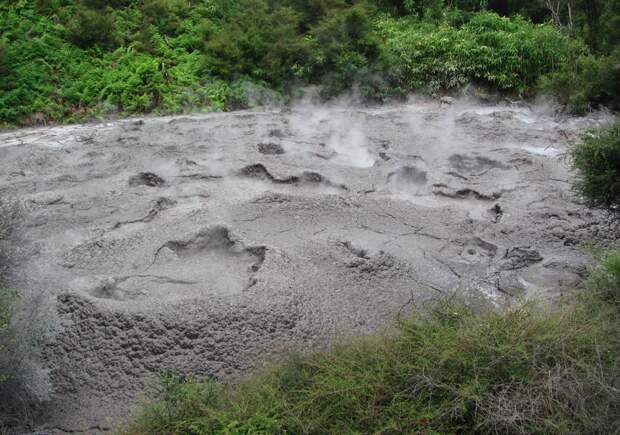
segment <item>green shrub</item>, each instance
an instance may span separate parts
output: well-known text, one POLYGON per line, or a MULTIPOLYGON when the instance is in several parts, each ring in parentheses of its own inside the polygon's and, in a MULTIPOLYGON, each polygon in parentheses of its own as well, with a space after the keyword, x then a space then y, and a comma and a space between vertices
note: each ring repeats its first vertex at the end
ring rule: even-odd
POLYGON ((379 31, 385 40, 386 58, 386 68, 390 73, 391 79, 406 89, 428 89, 432 92, 457 88, 469 81, 478 81, 502 90, 523 93, 527 92, 543 75, 555 70, 557 65, 562 65, 578 47, 550 25, 536 26, 520 18, 503 18, 491 13, 479 13, 474 15, 462 27, 457 29, 446 24, 437 26, 406 18, 398 20, 384 19, 379 22, 379 31))
POLYGON ((586 283, 587 288, 601 296, 605 300, 613 304, 620 310, 620 249, 616 249, 601 255, 599 259, 599 265, 590 275, 586 283))
POLYGON ((601 18, 600 19, 601 29, 593 29, 593 33, 598 32, 597 36, 601 39, 600 45, 604 52, 610 52, 617 48, 620 44, 620 0, 607 0, 602 10, 601 18))
POLYGON ((296 11, 300 14, 300 30, 304 32, 308 30, 312 26, 316 24, 326 17, 332 14, 337 13, 346 9, 350 6, 350 2, 346 0, 271 0, 271 3, 280 7, 289 7, 296 11))
POLYGON ((399 323, 397 333, 370 337, 314 354, 295 357, 267 372, 235 386, 226 387, 208 380, 166 378, 164 399, 148 407, 121 433, 132 434, 157 434, 190 433, 196 434, 303 433, 321 434, 398 433, 603 433, 615 424, 620 408, 620 393, 615 386, 620 379, 618 356, 620 349, 620 312, 592 295, 554 309, 542 308, 534 303, 519 304, 503 313, 489 312, 477 314, 457 304, 441 303, 429 313, 399 323))
MULTIPOLYGON (((0 124, 39 124, 57 121, 71 122, 109 114, 110 110, 125 113, 173 113, 187 110, 244 107, 237 83, 254 83, 287 93, 300 85, 319 84, 324 96, 333 96, 355 86, 366 97, 382 99, 424 89, 433 93, 454 90, 472 80, 506 92, 529 95, 543 74, 548 76, 545 88, 582 107, 598 104, 618 107, 618 55, 611 54, 601 60, 588 56, 584 46, 548 25, 537 26, 521 18, 504 18, 482 10, 485 2, 474 0, 450 1, 451 8, 441 8, 441 0, 203 0, 39 0, 0 3, 0 32, 4 46, 5 71, 0 82, 0 124), (229 89, 225 92, 213 91, 222 88, 223 81, 229 89), (222 103, 221 96, 228 95, 232 100, 222 103), (402 18, 385 15, 386 10, 402 18)), ((614 0, 605 2, 606 22, 614 22, 614 0)), ((607 46, 614 43, 611 29, 602 40, 607 46)), ((515 13, 518 2, 511 2, 506 13, 515 13)))
POLYGON ((406 10, 410 13, 418 16, 418 18, 428 18, 436 20, 440 18, 442 14, 443 10, 444 4, 443 0, 404 0, 403 2, 406 10))
POLYGON ((376 72, 375 65, 380 55, 380 43, 373 31, 369 10, 362 6, 358 6, 330 15, 312 28, 308 36, 310 47, 310 53, 309 60, 306 65, 301 65, 298 75, 312 83, 321 84, 324 95, 331 96, 336 95, 348 88, 354 83, 363 83, 376 72))
POLYGON ((231 80, 237 80, 243 77, 250 77, 256 80, 264 80, 276 86, 292 77, 295 66, 299 64, 304 53, 304 40, 298 36, 299 15, 290 8, 281 8, 271 9, 265 0, 242 0, 243 7, 238 13, 230 17, 209 35, 204 47, 206 71, 215 76, 231 80))
POLYGON ((113 37, 113 28, 114 24, 111 16, 107 11, 87 8, 79 6, 74 8, 69 15, 65 17, 65 25, 68 39, 77 46, 81 48, 88 48, 96 46, 109 47, 114 44, 113 37))
POLYGON ((7 65, 8 63, 6 58, 7 54, 6 53, 6 49, 2 43, 1 41, 0 43, 0 76, 4 75, 7 71, 7 65))
POLYGON ((183 19, 186 18, 190 11, 190 3, 186 0, 145 0, 142 8, 143 14, 148 24, 153 23, 162 33, 170 35, 176 34, 183 19))
POLYGON ((620 122, 616 122, 613 126, 588 133, 581 142, 574 146, 571 152, 573 166, 579 171, 575 181, 575 188, 587 201, 592 206, 606 207, 617 211, 620 204, 620 122))
POLYGON ((607 56, 596 57, 590 54, 583 54, 569 62, 565 62, 560 70, 542 78, 541 83, 542 89, 558 97, 561 102, 568 105, 574 112, 582 114, 593 108, 603 105, 615 110, 620 110, 620 46, 607 56))

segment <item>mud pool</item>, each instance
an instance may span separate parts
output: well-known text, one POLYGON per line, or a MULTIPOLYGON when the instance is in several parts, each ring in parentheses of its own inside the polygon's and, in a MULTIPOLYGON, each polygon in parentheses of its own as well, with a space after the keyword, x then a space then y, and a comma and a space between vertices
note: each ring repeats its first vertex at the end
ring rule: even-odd
POLYGON ((531 294, 553 299, 572 288, 590 261, 585 244, 619 235, 605 215, 586 209, 570 191, 570 174, 565 157, 568 142, 589 127, 609 121, 604 113, 573 119, 547 106, 490 105, 461 100, 449 105, 421 99, 405 104, 376 107, 300 105, 285 109, 159 118, 130 119, 106 123, 0 132, 0 196, 19 199, 25 210, 20 254, 11 282, 20 290, 41 293, 54 314, 54 338, 46 352, 55 393, 49 419, 58 430, 91 432, 113 426, 114 419, 126 416, 134 400, 163 369, 225 378, 247 373, 281 351, 311 346, 338 337, 369 332, 390 325, 395 315, 444 295, 456 295, 476 304, 501 305, 515 297, 531 294))

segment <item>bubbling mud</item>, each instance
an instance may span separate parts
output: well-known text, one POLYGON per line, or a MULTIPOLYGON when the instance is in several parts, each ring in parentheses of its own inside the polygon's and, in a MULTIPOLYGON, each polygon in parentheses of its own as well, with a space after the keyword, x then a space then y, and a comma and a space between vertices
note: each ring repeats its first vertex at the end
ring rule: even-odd
POLYGON ((568 142, 587 128, 609 122, 604 112, 574 119, 546 106, 524 106, 457 101, 450 105, 419 99, 405 104, 365 107, 349 104, 320 105, 302 104, 285 109, 119 121, 100 124, 19 130, 0 134, 0 194, 24 203, 23 247, 13 272, 15 288, 42 293, 57 315, 53 339, 46 352, 57 396, 49 408, 50 424, 68 431, 86 431, 108 420, 125 416, 130 403, 165 369, 225 378, 247 373, 278 352, 320 344, 333 338, 370 332, 389 325, 396 314, 444 295, 461 297, 473 304, 501 305, 514 297, 535 294, 552 300, 578 281, 590 259, 584 245, 596 239, 618 237, 617 227, 603 214, 586 209, 570 190, 571 173, 562 157, 568 142))

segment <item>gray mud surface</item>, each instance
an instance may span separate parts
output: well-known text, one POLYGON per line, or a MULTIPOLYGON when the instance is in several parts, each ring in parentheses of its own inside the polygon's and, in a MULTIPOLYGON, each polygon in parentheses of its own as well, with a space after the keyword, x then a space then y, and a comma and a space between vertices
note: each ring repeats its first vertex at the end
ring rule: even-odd
POLYGON ((56 395, 48 411, 52 428, 90 433, 114 425, 163 369, 229 378, 249 372, 283 351, 309 347, 334 338, 369 332, 390 325, 396 314, 442 295, 457 295, 475 304, 500 305, 517 296, 538 295, 553 300, 577 282, 591 259, 584 244, 619 235, 605 214, 586 209, 570 191, 570 175, 564 155, 567 142, 585 129, 608 120, 603 114, 577 119, 555 113, 551 108, 420 101, 374 108, 301 106, 290 109, 116 121, 110 123, 13 131, 0 134, 0 194, 24 203, 21 254, 13 270, 13 284, 24 291, 41 292, 55 315, 54 332, 46 354, 56 395))

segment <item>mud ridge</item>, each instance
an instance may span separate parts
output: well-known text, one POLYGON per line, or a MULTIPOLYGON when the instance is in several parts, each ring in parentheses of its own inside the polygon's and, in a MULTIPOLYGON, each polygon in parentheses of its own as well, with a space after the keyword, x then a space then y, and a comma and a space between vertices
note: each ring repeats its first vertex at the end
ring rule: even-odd
POLYGON ((292 185, 309 184, 322 184, 326 186, 338 188, 344 190, 348 190, 346 186, 342 184, 337 184, 333 183, 322 175, 317 172, 305 171, 300 175, 294 175, 282 178, 278 178, 271 174, 263 164, 254 164, 244 167, 238 172, 242 176, 264 180, 277 184, 288 184, 292 185))

